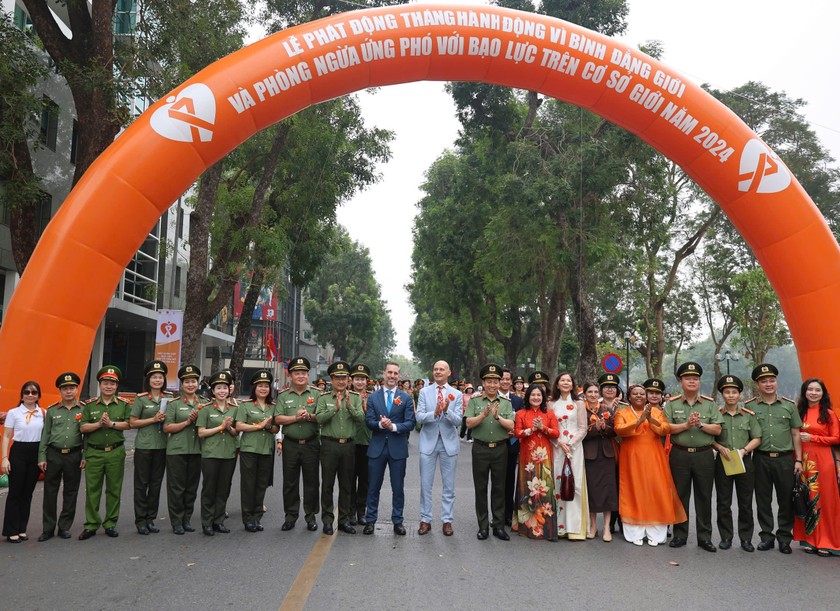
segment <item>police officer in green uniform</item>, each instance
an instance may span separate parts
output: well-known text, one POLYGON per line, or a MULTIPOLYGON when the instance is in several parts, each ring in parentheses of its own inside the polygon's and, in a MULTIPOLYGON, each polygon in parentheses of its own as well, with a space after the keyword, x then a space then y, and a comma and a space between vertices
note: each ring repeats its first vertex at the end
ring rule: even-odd
POLYGON ((135 439, 134 468, 134 497, 135 525, 139 534, 145 535, 160 532, 153 522, 158 512, 160 492, 165 470, 167 437, 163 430, 166 409, 173 394, 165 390, 168 367, 163 361, 155 360, 145 365, 144 372, 146 391, 137 395, 131 410, 130 423, 131 428, 139 429, 135 439))
MULTIPOLYGON (((694 490, 698 546, 709 552, 715 552, 716 548, 712 541, 712 512, 711 501, 715 475, 715 458, 711 448, 716 436, 720 434, 723 417, 712 399, 700 394, 700 379, 703 369, 697 362, 685 362, 678 367, 677 373, 683 393, 671 399, 664 407, 664 414, 671 427, 672 450, 669 457, 672 474, 676 488, 687 516, 690 515, 689 503, 693 486, 694 490)), ((674 536, 669 545, 674 548, 685 546, 688 534, 688 520, 674 525, 674 536)))
POLYGON ((272 394, 273 374, 267 369, 259 369, 251 377, 251 393, 249 401, 241 401, 235 411, 234 418, 236 429, 240 434, 240 485, 242 518, 245 528, 249 532, 263 531, 261 520, 264 513, 264 501, 266 489, 269 485, 274 465, 274 435, 279 431, 279 426, 275 425, 275 405, 272 394))
POLYGON ((197 394, 201 375, 200 369, 188 363, 179 369, 178 374, 181 383, 180 396, 168 403, 163 428, 164 433, 169 435, 166 448, 166 470, 168 511, 171 525, 176 536, 195 531, 191 524, 201 473, 201 445, 195 424, 202 404, 197 394))
POLYGON ((202 455, 201 466, 203 483, 201 494, 201 516, 203 533, 208 536, 212 536, 216 533, 229 533, 230 531, 224 524, 226 504, 230 491, 232 478, 236 465, 236 439, 238 434, 234 425, 234 407, 228 402, 231 380, 231 376, 224 370, 211 376, 210 384, 213 401, 201 407, 196 423, 198 435, 202 440, 202 455))
POLYGON ((646 391, 646 400, 648 404, 659 409, 662 409, 662 401, 665 390, 665 384, 661 379, 653 378, 648 378, 643 384, 646 391))
POLYGON ((85 466, 83 455, 83 439, 80 430, 80 424, 82 417, 82 408, 76 399, 80 378, 75 372, 65 372, 58 376, 55 383, 61 395, 61 401, 50 406, 46 411, 43 431, 39 446, 38 466, 44 473, 43 531, 37 540, 43 542, 53 537, 58 523, 58 536, 63 539, 69 539, 71 535, 69 531, 75 518, 78 492, 81 480, 81 473, 85 466), (62 480, 64 485, 61 516, 57 518, 57 499, 62 480))
POLYGON ((510 539, 505 527, 505 488, 509 432, 514 428, 514 414, 511 401, 498 394, 503 367, 491 363, 484 366, 480 371, 483 388, 482 396, 470 398, 466 408, 466 424, 472 431, 473 444, 472 451, 472 468, 475 493, 475 507, 479 530, 476 537, 480 540, 487 539, 490 526, 495 537, 505 541, 510 539), (492 524, 488 515, 488 482, 490 486, 490 508, 492 512, 492 524))
POLYGON ((543 394, 547 396, 549 393, 549 387, 551 383, 546 373, 538 370, 531 373, 528 377, 528 386, 536 384, 541 385, 543 390, 543 394))
POLYGON ((715 487, 717 502, 717 522, 721 541, 718 547, 725 550, 731 547, 733 535, 732 502, 733 484, 736 490, 738 506, 738 531, 743 551, 755 552, 751 541, 754 531, 753 501, 754 481, 755 476, 751 454, 761 443, 761 429, 753 411, 738 405, 743 387, 743 383, 737 376, 727 375, 721 377, 716 387, 724 399, 724 407, 720 410, 723 417, 722 429, 713 445, 718 453, 715 465, 715 487), (740 456, 746 470, 745 473, 730 476, 726 474, 723 461, 736 453, 740 456))
POLYGON ((774 541, 778 539, 780 552, 790 554, 794 516, 791 497, 792 488, 802 469, 802 448, 799 434, 802 421, 794 401, 777 395, 777 380, 778 370, 773 364, 763 363, 753 369, 752 378, 758 387, 759 395, 746 403, 755 413, 762 431, 761 442, 755 453, 755 491, 757 514, 760 530, 760 542, 757 547, 760 552, 774 548, 774 541), (774 520, 772 505, 774 487, 778 506, 778 527, 774 536, 773 530, 774 520))
POLYGON ((97 372, 100 394, 83 406, 80 430, 85 436, 86 482, 85 527, 78 539, 85 540, 94 536, 101 524, 109 537, 117 537, 118 533, 115 527, 120 514, 120 502, 125 466, 124 430, 129 429, 130 405, 116 396, 122 373, 115 365, 106 365, 97 372), (99 508, 104 484, 105 490, 105 519, 100 518, 99 508))
POLYGON ((283 440, 282 462, 283 466, 283 497, 285 517, 281 530, 288 531, 294 527, 300 511, 300 479, 302 473, 303 483, 303 507, 308 531, 317 531, 316 517, 318 509, 320 444, 315 410, 318 399, 321 393, 316 387, 309 385, 310 362, 305 358, 299 356, 292 359, 288 367, 291 386, 279 393, 275 407, 275 422, 282 426, 283 440))
POLYGON ((356 534, 355 528, 349 523, 355 509, 351 507, 351 493, 355 464, 355 447, 353 437, 359 424, 364 424, 365 416, 360 395, 348 389, 350 368, 345 361, 336 361, 327 368, 332 384, 332 391, 321 395, 318 400, 316 408, 316 417, 321 429, 321 465, 322 479, 321 502, 323 533, 329 535, 333 535, 334 509, 333 489, 337 477, 339 486, 338 501, 338 529, 348 534, 356 534))
MULTIPOLYGON (((367 451, 373 432, 362 422, 358 423, 354 434, 355 452, 355 462, 354 475, 351 496, 351 526, 357 524, 364 526, 365 522, 366 503, 369 484, 367 451), (356 516, 354 520, 354 511, 356 516)), ((351 376, 352 390, 361 396, 363 411, 366 411, 368 392, 368 383, 370 379, 370 368, 362 362, 352 365, 351 376)))

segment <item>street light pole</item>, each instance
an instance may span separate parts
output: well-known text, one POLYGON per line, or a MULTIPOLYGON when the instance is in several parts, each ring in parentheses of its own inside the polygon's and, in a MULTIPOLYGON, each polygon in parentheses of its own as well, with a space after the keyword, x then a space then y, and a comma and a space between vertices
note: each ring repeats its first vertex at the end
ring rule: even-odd
POLYGON ((628 397, 624 399, 626 400, 629 398, 629 381, 630 359, 630 340, 632 336, 631 331, 625 331, 624 335, 626 352, 625 369, 626 378, 625 391, 628 395, 628 397))
POLYGON ((736 361, 740 360, 739 354, 733 354, 730 349, 726 349, 723 354, 719 353, 715 355, 715 359, 719 362, 725 360, 726 362, 726 371, 727 375, 730 375, 730 361, 736 361))

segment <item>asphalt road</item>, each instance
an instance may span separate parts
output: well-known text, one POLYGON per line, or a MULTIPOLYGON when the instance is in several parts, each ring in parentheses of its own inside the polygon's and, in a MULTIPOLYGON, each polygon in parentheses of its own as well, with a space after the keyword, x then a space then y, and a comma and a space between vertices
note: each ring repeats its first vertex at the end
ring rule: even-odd
MULTIPOLYGON (((287 608, 326 609, 447 609, 543 608, 752 609, 836 609, 840 600, 840 559, 806 555, 796 545, 790 557, 775 551, 746 553, 737 547, 711 554, 691 544, 681 549, 636 547, 616 535, 610 544, 600 540, 541 542, 514 537, 508 542, 476 539, 470 444, 462 443, 458 465, 454 537, 443 537, 438 519, 440 482, 436 481, 433 531, 423 537, 417 536, 419 484, 416 435, 412 435, 406 487, 406 537, 394 536, 391 523, 379 521, 375 536, 337 534, 332 537, 304 530, 302 518, 291 532, 279 531, 283 521, 280 460, 276 461, 275 486, 268 491, 263 533, 247 533, 240 522, 238 470, 228 505, 231 534, 206 537, 199 532, 176 537, 167 526, 165 492, 159 517, 160 535, 140 536, 133 527, 132 485, 133 463, 128 457, 118 538, 112 540, 102 533, 83 543, 75 538, 83 527, 84 495, 80 493, 73 539, 36 542, 41 529, 42 484, 36 489, 29 529, 30 541, 18 545, 0 542, 0 609, 213 609, 238 608, 276 610, 286 601, 287 608)), ((379 515, 390 516, 390 489, 386 478, 379 515)), ((5 507, 6 490, 0 492, 0 506, 5 507)))

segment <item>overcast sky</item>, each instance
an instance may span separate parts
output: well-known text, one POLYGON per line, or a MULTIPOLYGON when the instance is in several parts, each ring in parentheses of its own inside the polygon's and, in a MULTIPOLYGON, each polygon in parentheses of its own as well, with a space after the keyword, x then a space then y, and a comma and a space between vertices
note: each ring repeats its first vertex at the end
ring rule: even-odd
MULTIPOLYGON (((808 102, 805 113, 817 135, 836 159, 840 159, 840 117, 838 113, 840 48, 837 29, 840 22, 840 3, 835 0, 808 0, 794 4, 777 0, 710 0, 692 4, 662 0, 629 0, 628 33, 620 39, 633 47, 650 40, 662 41, 664 48, 663 62, 696 83, 708 83, 718 89, 732 88, 751 80, 762 81, 773 89, 808 102)), ((426 169, 456 140, 459 125, 454 116, 454 106, 438 81, 384 87, 374 94, 360 93, 367 124, 395 131, 391 161, 381 167, 382 182, 360 194, 339 210, 338 218, 352 236, 370 250, 374 269, 395 326, 398 353, 410 356, 409 331, 415 317, 404 288, 411 276, 412 225, 426 169)), ((465 0, 444 5, 489 4, 478 0, 465 0)))

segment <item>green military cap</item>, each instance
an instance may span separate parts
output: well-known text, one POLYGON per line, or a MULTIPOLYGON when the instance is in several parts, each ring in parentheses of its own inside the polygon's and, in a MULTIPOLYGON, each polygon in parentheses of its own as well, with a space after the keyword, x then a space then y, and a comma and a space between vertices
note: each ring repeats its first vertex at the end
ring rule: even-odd
POLYGON ((251 385, 254 385, 263 382, 271 384, 273 381, 273 374, 267 369, 260 369, 255 372, 252 376, 250 381, 251 385))
POLYGON ((178 371, 178 379, 183 380, 191 377, 200 378, 201 374, 200 369, 193 365, 188 364, 181 367, 178 371))
POLYGON ((528 380, 529 385, 537 383, 550 384, 547 374, 541 371, 535 371, 529 375, 528 380))
POLYGON ((229 384, 233 383, 233 379, 231 375, 228 371, 223 370, 216 373, 211 376, 210 383, 210 387, 214 386, 218 384, 229 384))
POLYGON ((736 376, 731 375, 727 375, 721 377, 718 381, 717 386, 717 390, 721 391, 726 388, 736 388, 739 392, 743 391, 743 383, 741 379, 736 376))
POLYGON ((370 368, 366 365, 362 363, 357 363, 352 366, 351 374, 353 377, 358 376, 364 376, 369 379, 371 377, 370 373, 370 368))
POLYGON ((158 360, 154 360, 144 365, 144 377, 148 377, 155 373, 160 373, 166 376, 168 372, 168 368, 166 364, 162 361, 158 360))
POLYGON ((763 377, 774 376, 774 377, 778 376, 778 368, 772 364, 766 363, 762 363, 755 367, 753 371, 751 376, 753 381, 757 381, 763 377))
POLYGON ((489 378, 501 379, 502 375, 502 367, 494 363, 490 363, 482 367, 480 371, 480 376, 481 380, 489 378))
POLYGON ((295 371, 299 370, 308 371, 311 369, 309 360, 304 357, 299 356, 292 359, 289 364, 288 371, 295 371))
POLYGON ((59 375, 56 380, 55 385, 59 389, 63 387, 72 385, 76 386, 80 385, 81 379, 76 373, 72 372, 66 372, 59 375))
POLYGON ((122 375, 121 370, 117 367, 113 365, 106 365, 99 369, 97 373, 97 381, 102 381, 103 379, 115 381, 120 382, 122 375))
POLYGON ((516 375, 513 380, 513 384, 520 382, 524 383, 525 381, 524 377, 521 375, 516 375))
POLYGON ((598 379, 598 383, 599 387, 610 385, 619 386, 619 379, 617 375, 612 373, 606 373, 601 375, 598 379))
POLYGON ((322 385, 326 386, 326 380, 323 378, 319 378, 315 381, 315 385, 318 386, 318 385, 322 385))
POLYGON ((703 370, 701 366, 698 363, 689 361, 681 364, 678 368, 676 374, 678 378, 688 375, 702 376, 703 370))
POLYGON ((350 368, 349 364, 343 361, 334 361, 328 368, 327 372, 329 376, 334 377, 339 377, 348 376, 350 373, 350 368))
POLYGON ((665 392, 665 385, 663 381, 655 378, 651 378, 646 380, 643 385, 646 390, 653 391, 657 391, 661 393, 665 392))

